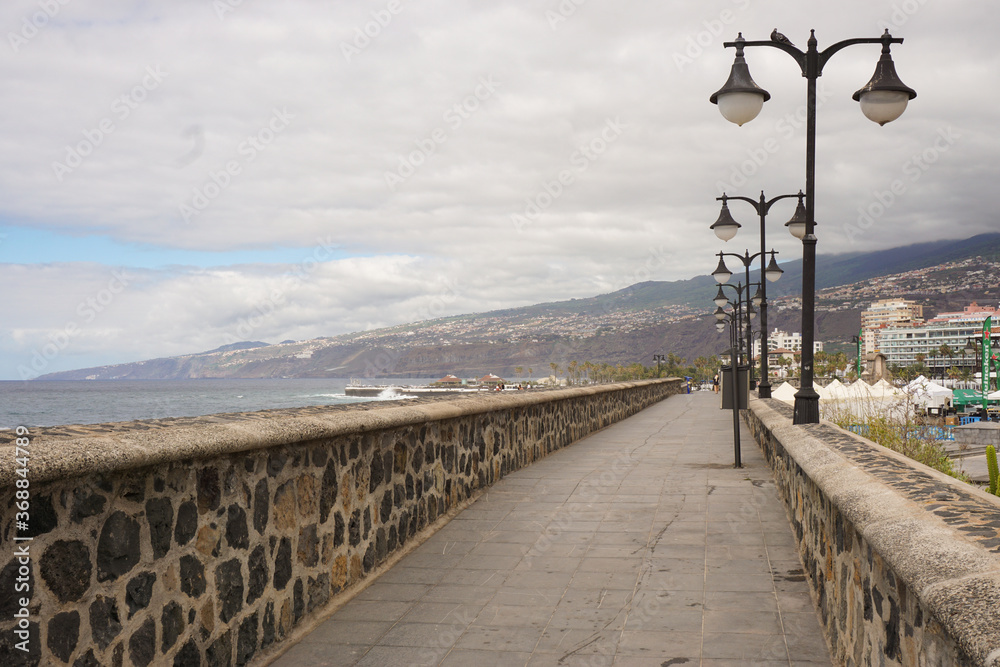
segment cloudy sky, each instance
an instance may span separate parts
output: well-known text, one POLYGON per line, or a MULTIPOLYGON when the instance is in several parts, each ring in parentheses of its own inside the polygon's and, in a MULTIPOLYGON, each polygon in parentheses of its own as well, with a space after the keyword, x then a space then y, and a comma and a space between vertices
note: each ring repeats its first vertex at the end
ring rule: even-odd
MULTIPOLYGON (((737 35, 765 40, 775 26, 801 47, 815 27, 820 49, 845 38, 879 36, 885 27, 906 43, 892 47, 898 74, 919 95, 899 120, 881 127, 865 119, 850 96, 871 78, 879 46, 853 46, 833 56, 820 79, 817 206, 819 253, 852 252, 996 230, 994 182, 997 171, 998 58, 993 4, 969 0, 848 0, 838 3, 719 0, 704 2, 616 0, 266 2, 260 0, 6 0, 0 7, 3 112, 0 125, 0 379, 20 379, 51 371, 195 352, 246 338, 274 342, 350 332, 438 316, 602 294, 646 279, 677 280, 711 272, 720 244, 709 231, 721 193, 772 196, 804 188, 805 84, 792 58, 773 48, 747 49, 752 75, 772 95, 758 119, 740 128, 725 121, 707 98, 726 81, 734 52, 722 46, 737 35)), ((785 259, 800 256, 801 247, 782 228, 794 205, 781 202, 772 211, 769 239, 785 259)), ((746 230, 725 249, 738 252, 758 241, 746 230)), ((752 208, 736 203, 732 214, 754 229, 752 208)))

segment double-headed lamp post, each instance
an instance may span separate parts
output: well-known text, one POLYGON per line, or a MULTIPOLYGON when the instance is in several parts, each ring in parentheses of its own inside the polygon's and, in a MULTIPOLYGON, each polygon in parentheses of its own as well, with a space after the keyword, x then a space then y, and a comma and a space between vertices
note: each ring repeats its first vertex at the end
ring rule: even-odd
POLYGON ((724 118, 740 126, 756 117, 771 95, 752 80, 744 55, 744 47, 767 46, 784 51, 795 60, 807 82, 806 169, 806 204, 802 224, 803 262, 802 313, 802 362, 801 385, 795 396, 793 424, 819 423, 818 395, 813 386, 813 369, 815 310, 815 177, 816 111, 817 105, 816 82, 828 60, 837 52, 851 45, 882 43, 882 53, 871 80, 853 95, 865 116, 881 125, 897 119, 917 94, 898 79, 890 53, 890 44, 903 42, 902 38, 892 38, 887 29, 880 38, 857 38, 840 41, 819 52, 813 30, 810 35, 805 53, 786 41, 745 41, 740 32, 736 41, 723 43, 726 48, 736 47, 736 55, 729 78, 723 88, 710 96, 710 102, 717 104, 724 118))
POLYGON ((661 363, 666 360, 665 356, 661 354, 654 354, 653 359, 657 366, 657 378, 661 377, 661 363))
POLYGON ((760 273, 767 279, 760 282, 759 302, 755 296, 755 304, 760 308, 761 322, 761 347, 762 351, 760 366, 761 382, 758 388, 760 398, 771 398, 771 386, 769 380, 767 351, 766 344, 768 327, 767 322, 767 308, 766 283, 778 280, 783 272, 776 263, 772 249, 770 262, 765 268, 765 220, 770 207, 779 200, 792 197, 798 197, 801 208, 804 195, 801 191, 796 195, 781 195, 766 201, 763 190, 758 201, 747 197, 723 195, 716 200, 722 202, 722 208, 719 217, 710 227, 719 239, 727 241, 733 238, 741 226, 732 216, 728 207, 728 200, 738 200, 747 202, 753 206, 758 215, 760 223, 760 251, 752 257, 760 256, 760 273))

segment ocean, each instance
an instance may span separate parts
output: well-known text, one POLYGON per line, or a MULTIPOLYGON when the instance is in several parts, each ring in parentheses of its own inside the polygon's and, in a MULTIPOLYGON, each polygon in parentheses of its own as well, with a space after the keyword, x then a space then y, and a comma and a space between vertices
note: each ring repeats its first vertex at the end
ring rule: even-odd
MULTIPOLYGON (((173 417, 186 417, 222 413, 326 405, 339 405, 376 400, 406 400, 398 398, 371 398, 349 397, 344 394, 349 379, 202 379, 194 380, 33 381, 0 381, 0 428, 9 429, 18 426, 55 426, 69 424, 87 424, 173 417)), ((388 378, 372 381, 372 384, 420 385, 432 380, 388 378)))

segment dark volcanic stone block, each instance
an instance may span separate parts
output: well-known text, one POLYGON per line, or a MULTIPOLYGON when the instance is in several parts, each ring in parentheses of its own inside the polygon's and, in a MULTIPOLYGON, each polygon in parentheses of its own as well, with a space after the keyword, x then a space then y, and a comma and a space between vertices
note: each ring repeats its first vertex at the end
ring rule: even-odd
POLYGON ((326 604, 329 599, 330 593, 330 577, 328 573, 323 573, 314 580, 311 576, 309 579, 308 598, 308 611, 311 612, 315 609, 326 604))
POLYGON ((275 477, 279 474, 286 464, 288 457, 287 452, 279 451, 270 454, 268 459, 267 472, 268 476, 275 477))
POLYGON ((140 556, 140 528, 138 522, 131 518, 121 511, 116 511, 105 521, 98 544, 97 559, 97 578, 99 582, 116 579, 120 576, 127 573, 138 563, 140 556))
POLYGON ((150 664, 155 656, 155 635, 156 627, 153 619, 147 619, 140 627, 130 638, 128 643, 129 655, 133 665, 137 667, 145 667, 150 664))
POLYGON ((98 595, 89 607, 89 617, 92 637, 97 646, 103 650, 112 642, 122 629, 115 599, 98 595))
POLYGON ((348 527, 349 537, 349 542, 351 546, 357 546, 361 540, 361 515, 359 510, 355 510, 352 514, 348 527))
POLYGON ((84 655, 80 657, 73 663, 73 667, 102 667, 94 654, 93 649, 89 649, 84 655))
POLYGON ((369 493, 374 492, 383 480, 383 459, 376 451, 372 457, 370 466, 369 487, 369 493))
POLYGON ((283 590, 286 586, 291 577, 292 573, 291 543, 289 538, 282 538, 278 547, 275 564, 273 583, 275 590, 283 590))
POLYGON ((218 471, 212 467, 202 468, 198 473, 197 494, 198 507, 199 512, 203 513, 217 509, 219 505, 221 496, 221 491, 218 471))
POLYGON ((206 588, 206 580, 203 565, 198 558, 192 555, 186 555, 180 558, 180 583, 182 591, 192 598, 197 598, 205 592, 206 588))
POLYGON ((331 510, 336 503, 338 491, 338 476, 337 467, 335 461, 330 460, 325 469, 322 477, 320 493, 320 523, 325 523, 329 516, 331 510))
POLYGON ((0 633, 0 658, 4 659, 3 667, 38 667, 41 663, 42 648, 41 642, 36 639, 40 636, 40 625, 36 622, 30 621, 27 629, 29 636, 33 639, 29 641, 27 654, 14 646, 21 640, 10 630, 0 633))
POLYGON ((232 631, 227 631, 212 643, 206 651, 206 662, 209 667, 230 667, 232 663, 232 631))
POLYGON ((174 538, 178 545, 184 545, 192 539, 197 532, 198 518, 197 504, 193 501, 186 501, 179 506, 177 516, 177 521, 174 533, 174 538))
MULTIPOLYGON (((39 566, 41 576, 52 593, 63 603, 79 600, 89 588, 92 570, 90 551, 84 542, 59 540, 47 548, 43 554, 39 566)), ((4 590, 11 592, 13 587, 4 590)))
POLYGON ((251 604, 261 596, 267 584, 268 576, 268 565, 265 550, 263 545, 258 545, 251 553, 248 560, 248 582, 247 605, 251 604))
POLYGON ((293 589, 293 623, 297 624, 303 614, 304 610, 303 583, 301 579, 296 579, 293 589))
POLYGON ((376 562, 380 563, 384 561, 387 555, 387 535, 384 527, 379 527, 376 533, 376 562))
POLYGON ((236 656, 236 664, 240 666, 248 664, 256 652, 258 632, 258 615, 255 613, 246 617, 240 625, 238 633, 236 656))
POLYGON ((164 606, 162 611, 161 622, 162 631, 161 650, 164 654, 173 646, 184 631, 185 625, 183 608, 177 602, 171 601, 164 606))
POLYGON ((334 539, 334 546, 337 547, 341 546, 344 542, 345 530, 345 521, 339 509, 335 514, 334 539))
POLYGON ((68 662, 72 653, 76 646, 79 637, 80 621, 79 613, 75 611, 56 614, 48 623, 47 646, 54 655, 64 662, 68 662))
POLYGON ((269 494, 268 483, 266 479, 260 479, 255 487, 254 496, 254 508, 253 521, 255 530, 262 535, 267 527, 270 497, 269 494))
POLYGON ((38 494, 40 495, 32 495, 30 509, 31 514, 30 519, 29 526, 27 531, 19 531, 18 535, 26 537, 36 537, 47 533, 55 529, 58 523, 58 517, 53 506, 51 496, 38 494))
POLYGON ((183 645, 174 658, 173 667, 200 667, 201 663, 201 657, 196 643, 191 639, 183 645))
POLYGON ((268 601, 265 607, 262 624, 262 631, 261 648, 264 649, 273 643, 275 639, 275 624, 274 605, 273 601, 268 601))
POLYGON ((229 546, 236 549, 246 549, 249 545, 249 537, 246 512, 242 508, 235 504, 230 504, 227 511, 226 538, 229 546))
POLYGON ((240 560, 232 559, 217 566, 215 573, 216 592, 219 605, 219 617, 225 624, 229 621, 243 608, 244 586, 240 560))
POLYGON ((153 586, 156 580, 156 573, 146 571, 137 575, 130 580, 126 587, 126 602, 129 611, 128 618, 130 618, 138 611, 148 606, 152 596, 153 586))
POLYGON ((72 506, 70 517, 72 522, 79 523, 85 518, 101 514, 104 510, 107 501, 106 497, 98 493, 93 493, 85 488, 74 489, 72 506))
POLYGON ((160 559, 169 551, 171 544, 171 536, 173 520, 173 507, 169 498, 153 498, 146 502, 146 516, 150 532, 150 539, 154 558, 160 559))
POLYGON ((393 507, 393 493, 391 490, 387 490, 383 495, 380 508, 380 521, 384 523, 389 520, 393 507))

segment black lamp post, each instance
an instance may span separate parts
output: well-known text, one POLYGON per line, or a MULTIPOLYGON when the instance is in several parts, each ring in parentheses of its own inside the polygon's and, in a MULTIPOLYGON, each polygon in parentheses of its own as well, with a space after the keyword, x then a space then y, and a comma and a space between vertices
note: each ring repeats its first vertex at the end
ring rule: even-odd
POLYGON ((739 283, 736 285, 720 284, 719 292, 714 301, 718 307, 714 313, 717 320, 716 326, 718 331, 724 330, 728 320, 730 335, 730 392, 733 415, 734 445, 734 468, 742 468, 739 424, 739 410, 740 406, 738 380, 742 341, 741 328, 745 325, 749 331, 750 314, 744 312, 742 295, 744 291, 749 292, 749 285, 745 286, 739 283), (725 297, 722 291, 723 286, 729 287, 736 290, 736 301, 730 301, 725 297), (727 312, 723 306, 730 305, 732 310, 727 312))
POLYGON ((741 225, 733 219, 727 204, 730 199, 748 202, 753 206, 759 217, 760 223, 760 238, 761 250, 752 257, 760 256, 760 273, 767 281, 762 280, 759 292, 759 300, 755 297, 755 304, 760 308, 761 322, 761 342, 762 350, 760 366, 761 381, 758 388, 760 398, 771 398, 771 388, 769 378, 766 342, 768 328, 767 317, 766 283, 778 280, 783 272, 776 263, 773 249, 771 253, 771 261, 765 268, 765 220, 770 207, 779 200, 791 197, 799 197, 800 206, 804 196, 801 191, 796 195, 781 195, 767 201, 762 190, 759 201, 740 196, 728 196, 724 193, 717 201, 722 201, 722 209, 716 222, 710 227, 721 240, 727 241, 735 236, 741 225))
POLYGON ((657 378, 661 377, 661 362, 665 361, 666 357, 661 354, 654 354, 653 358, 657 366, 657 378))
POLYGON ((859 335, 852 336, 852 341, 850 341, 856 345, 856 371, 858 380, 862 379, 861 378, 861 352, 862 338, 859 331, 859 335))
POLYGON ((851 45, 882 43, 882 54, 871 80, 853 95, 866 117, 882 125, 899 117, 916 93, 901 82, 897 76, 890 53, 890 44, 903 42, 902 38, 892 38, 887 29, 880 38, 857 38, 840 41, 819 53, 813 30, 810 35, 806 53, 790 44, 773 41, 745 41, 740 32, 736 41, 723 43, 726 48, 736 47, 736 55, 730 76, 723 88, 710 96, 710 102, 717 104, 725 119, 741 125, 755 118, 771 95, 752 80, 744 56, 744 48, 750 46, 767 46, 779 49, 790 55, 799 66, 803 77, 807 78, 806 204, 801 221, 789 225, 790 231, 803 241, 802 334, 802 362, 801 385, 795 396, 793 424, 819 423, 819 397, 813 386, 814 329, 815 325, 815 207, 816 81, 828 60, 837 52, 851 45))

